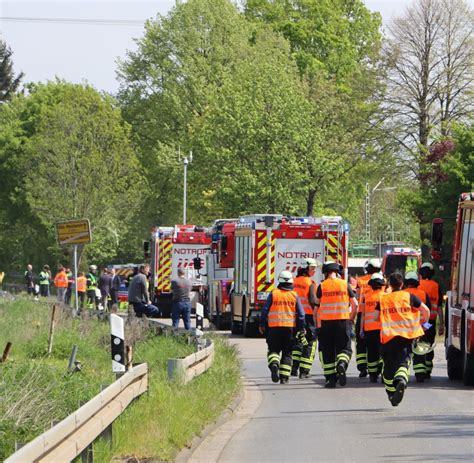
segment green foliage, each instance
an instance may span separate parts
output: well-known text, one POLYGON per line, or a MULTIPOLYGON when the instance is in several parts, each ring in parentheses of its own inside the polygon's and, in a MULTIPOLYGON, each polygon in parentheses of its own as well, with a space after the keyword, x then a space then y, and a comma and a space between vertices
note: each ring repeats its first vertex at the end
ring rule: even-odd
POLYGON ((9 104, 2 107, 0 113, 0 174, 8 180, 2 185, 1 200, 4 206, 0 218, 7 230, 15 231, 21 229, 22 233, 8 234, 2 239, 3 259, 15 263, 22 259, 32 260, 39 265, 44 263, 51 252, 57 259, 68 258, 55 244, 54 225, 57 221, 78 218, 88 218, 91 222, 93 244, 87 247, 88 258, 103 261, 115 255, 130 228, 134 214, 141 201, 142 191, 146 190, 146 183, 140 173, 140 166, 130 141, 129 127, 123 123, 120 111, 111 98, 101 95, 91 87, 57 81, 30 86, 28 96, 18 96, 9 104), (28 249, 35 249, 38 255, 29 254, 28 249), (31 246, 31 242, 37 236, 36 246, 31 246), (39 261, 38 254, 44 262, 39 261))
POLYGON ((6 44, 4 41, 0 40, 0 103, 5 102, 11 99, 16 91, 24 74, 20 73, 16 77, 13 70, 13 63, 11 58, 13 53, 11 49, 6 44))

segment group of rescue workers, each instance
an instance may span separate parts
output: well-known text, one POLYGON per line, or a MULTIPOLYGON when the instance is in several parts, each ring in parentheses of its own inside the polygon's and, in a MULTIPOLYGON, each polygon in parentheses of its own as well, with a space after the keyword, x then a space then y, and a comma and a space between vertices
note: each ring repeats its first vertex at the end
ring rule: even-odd
POLYGON ((404 277, 399 273, 390 274, 387 282, 382 273, 379 259, 368 259, 364 268, 366 274, 358 278, 355 289, 343 278, 340 265, 331 261, 325 262, 322 267, 323 281, 317 286, 313 279, 318 265, 316 260, 307 258, 294 279, 290 271, 282 271, 278 277, 278 286, 270 293, 262 310, 259 332, 266 335, 268 350, 268 364, 273 382, 288 383, 290 376, 308 377, 315 357, 316 341, 319 340, 319 356, 325 379, 325 388, 336 388, 337 383, 345 387, 347 380, 346 373, 352 354, 351 336, 355 320, 356 350, 356 360, 360 378, 369 377, 370 382, 376 383, 380 374, 389 400, 396 407, 402 400, 408 383, 412 358, 416 381, 421 382, 430 378, 433 366, 433 349, 436 333, 436 321, 439 316, 439 335, 443 335, 444 327, 439 285, 433 280, 434 268, 431 263, 424 263, 418 272, 408 271, 404 277))

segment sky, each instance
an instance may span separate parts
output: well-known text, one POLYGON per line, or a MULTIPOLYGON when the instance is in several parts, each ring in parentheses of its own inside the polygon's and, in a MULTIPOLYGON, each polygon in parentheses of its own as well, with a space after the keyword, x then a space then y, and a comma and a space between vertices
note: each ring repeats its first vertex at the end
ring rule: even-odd
MULTIPOLYGON (((157 12, 166 15, 174 4, 174 0, 143 1, 139 0, 104 0, 100 1, 86 0, 79 1, 67 0, 54 1, 34 0, 0 0, 0 38, 10 46, 13 52, 14 69, 16 73, 21 71, 25 73, 24 82, 33 82, 50 80, 58 77, 74 83, 88 82, 98 89, 113 93, 117 91, 119 85, 116 79, 117 59, 125 58, 127 50, 135 49, 134 39, 143 36, 143 24, 146 19, 156 17, 157 12)), ((385 24, 394 16, 401 16, 411 0, 365 0, 368 9, 381 12, 385 24)))

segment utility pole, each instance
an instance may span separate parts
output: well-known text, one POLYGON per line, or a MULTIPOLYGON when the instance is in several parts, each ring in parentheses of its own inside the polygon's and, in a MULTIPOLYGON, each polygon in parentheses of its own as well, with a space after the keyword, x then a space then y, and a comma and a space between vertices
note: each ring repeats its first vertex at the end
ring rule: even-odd
POLYGON ((187 208, 187 168, 188 164, 192 162, 192 149, 189 153, 189 156, 184 157, 183 161, 184 169, 184 177, 183 198, 183 225, 185 225, 187 220, 187 214, 186 216, 187 208))

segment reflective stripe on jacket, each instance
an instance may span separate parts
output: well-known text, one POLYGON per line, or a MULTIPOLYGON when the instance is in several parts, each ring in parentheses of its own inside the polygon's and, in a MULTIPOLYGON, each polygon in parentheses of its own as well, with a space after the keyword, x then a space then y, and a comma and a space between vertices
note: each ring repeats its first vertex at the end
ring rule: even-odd
POLYGON ((87 290, 93 290, 97 289, 97 276, 91 273, 90 273, 88 274, 87 275, 87 290))
POLYGON ((318 312, 319 320, 342 320, 350 318, 351 310, 349 304, 349 296, 347 288, 348 283, 342 279, 337 278, 325 280, 321 283, 321 291, 320 306, 318 312))
POLYGON ((410 306, 410 293, 403 291, 395 291, 388 294, 382 294, 380 297, 380 311, 381 333, 381 343, 385 344, 395 337, 398 336, 408 339, 414 339, 421 336, 425 333, 420 325, 420 312, 410 306))
POLYGON ((364 293, 364 331, 380 330, 381 326, 380 321, 380 314, 378 310, 375 309, 378 303, 379 305, 381 295, 384 294, 383 289, 374 290, 366 290, 364 293))
POLYGON ((440 301, 439 300, 439 287, 438 283, 432 280, 425 279, 421 279, 419 284, 419 288, 426 292, 430 300, 431 305, 430 314, 430 320, 435 320, 438 315, 438 309, 440 301))
POLYGON ((42 285, 49 285, 49 273, 43 271, 39 273, 39 284, 42 285))
POLYGON ((309 294, 310 288, 313 282, 310 277, 301 275, 295 278, 293 284, 294 290, 298 295, 303 306, 305 314, 313 315, 313 310, 309 302, 309 294))
POLYGON ((54 279, 54 283, 57 288, 67 288, 68 286, 68 278, 66 272, 62 271, 62 272, 57 273, 54 279))
POLYGON ((277 327, 296 327, 296 307, 297 293, 294 291, 289 291, 278 289, 272 290, 272 304, 270 307, 268 314, 268 328, 277 327))
POLYGON ((359 290, 359 298, 358 300, 359 304, 358 308, 358 312, 363 312, 364 308, 364 301, 362 296, 367 288, 370 289, 370 287, 368 284, 372 275, 368 274, 361 277, 357 278, 357 287, 359 290))

